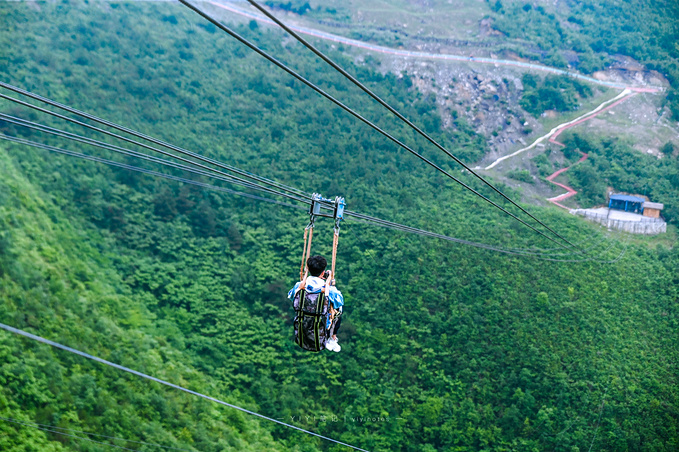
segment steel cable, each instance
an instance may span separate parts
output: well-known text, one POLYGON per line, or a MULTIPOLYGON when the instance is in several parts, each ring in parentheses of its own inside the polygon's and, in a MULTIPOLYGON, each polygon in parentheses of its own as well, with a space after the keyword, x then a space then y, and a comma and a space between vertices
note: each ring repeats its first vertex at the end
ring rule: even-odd
MULTIPOLYGON (((136 137, 173 150, 181 154, 190 156, 203 162, 212 164, 224 169, 240 175, 277 188, 295 193, 299 196, 308 196, 301 191, 277 182, 248 172, 238 168, 201 155, 131 129, 60 103, 4 82, 0 81, 0 86, 6 89, 52 106, 109 127, 119 131, 127 133, 136 137)), ((39 109, 41 111, 74 123, 72 119, 58 115, 48 110, 39 109)), ((111 133, 105 130, 93 128, 99 131, 126 141, 131 142, 129 139, 111 133)), ((0 94, 0 97, 16 102, 18 100, 0 94)), ((157 152, 161 151, 145 145, 137 144, 157 152)), ((80 125, 93 129, 92 126, 79 122, 75 122, 80 125)), ((40 108, 24 103, 22 104, 33 108, 40 108)), ((210 170, 217 171, 212 168, 204 167, 210 170)))
MULTIPOLYGON (((0 119, 7 122, 58 136, 64 138, 87 144, 121 154, 142 159, 191 173, 224 181, 230 183, 280 196, 285 196, 285 194, 275 190, 248 182, 230 175, 223 175, 194 168, 189 166, 152 156, 136 151, 113 145, 58 129, 36 123, 12 116, 0 113, 0 119)), ((308 200, 295 197, 291 195, 294 200, 308 204, 311 204, 308 200)))
MULTIPOLYGON (((541 256, 548 256, 552 257, 569 255, 569 253, 551 253, 547 250, 528 248, 500 248, 485 244, 459 239, 413 227, 400 224, 354 212, 346 211, 347 217, 354 217, 363 222, 373 222, 381 226, 397 229, 406 230, 405 232, 410 232, 422 235, 438 236, 438 238, 479 247, 486 247, 497 251, 506 252, 514 252, 514 254, 519 254, 541 256)), ((599 244, 605 240, 604 236, 593 245, 587 248, 587 250, 592 250, 598 247, 599 244)))
MULTIPOLYGON (((184 0, 178 0, 183 4, 240 42, 315 91, 370 127, 440 172, 463 187, 482 199, 532 230, 563 248, 568 249, 569 247, 557 241, 502 207, 452 175, 428 159, 420 155, 410 147, 362 116, 358 113, 318 87, 308 80, 247 40, 206 13, 184 0)), ((582 254, 582 252, 576 249, 573 253, 582 254)))
MULTIPOLYGON (((181 164, 165 160, 139 152, 116 146, 69 132, 33 122, 6 114, 0 113, 0 119, 13 124, 52 134, 60 137, 88 144, 97 147, 125 155, 136 157, 196 174, 232 183, 257 190, 263 191, 274 194, 281 194, 278 192, 255 184, 243 183, 232 178, 214 174, 181 164)), ((543 249, 511 249, 510 247, 509 251, 513 251, 545 255, 549 253, 552 257, 564 255, 560 253, 551 253, 549 252, 557 251, 561 248, 543 249)), ((598 243, 606 239, 603 237, 596 243, 582 250, 589 251, 597 247, 598 243)), ((307 203, 309 202, 298 198, 298 201, 302 202, 307 203)))
POLYGON ((272 199, 233 190, 193 180, 166 174, 105 159, 62 149, 52 146, 23 139, 0 134, 0 138, 5 140, 38 148, 74 157, 92 161, 129 170, 167 179, 198 186, 240 196, 284 206, 298 209, 307 210, 306 207, 291 204, 272 199))
MULTIPOLYGON (((585 257, 582 259, 558 259, 551 257, 544 257, 549 255, 527 251, 498 248, 491 245, 473 242, 432 232, 372 217, 354 212, 345 211, 346 216, 356 218, 356 221, 379 226, 400 231, 453 242, 475 247, 507 254, 518 255, 528 257, 533 257, 537 259, 558 262, 580 262, 593 261, 601 263, 614 263, 620 260, 624 255, 626 250, 626 246, 616 258, 612 260, 605 260, 589 257, 585 257)), ((609 251, 614 245, 612 242, 603 252, 609 251)))
MULTIPOLYGON (((171 450, 177 450, 181 451, 192 452, 192 450, 188 449, 165 446, 158 444, 126 439, 124 438, 110 436, 60 427, 56 426, 37 423, 33 422, 23 421, 16 419, 4 417, 0 416, 0 420, 8 422, 20 424, 25 426, 32 427, 42 430, 64 435, 61 431, 94 436, 109 439, 123 441, 137 444, 146 445, 171 450)), ((101 444, 117 447, 119 446, 112 445, 105 443, 98 443, 101 444)), ((76 438, 90 440, 87 438, 72 436, 76 438)))
MULTIPOLYGON (((161 154, 196 166, 206 170, 214 172, 221 175, 243 181, 243 182, 250 183, 245 180, 223 172, 199 163, 157 148, 141 143, 135 141, 131 139, 91 125, 82 122, 31 104, 0 93, 0 97, 19 104, 73 123, 127 142, 134 144, 161 154)), ((296 200, 295 196, 281 192, 281 195, 296 200)))
POLYGON ((268 421, 290 428, 315 437, 356 450, 364 452, 369 452, 364 449, 321 435, 261 414, 201 393, 197 392, 126 367, 78 350, 41 337, 7 325, 0 323, 0 328, 12 333, 25 337, 80 356, 143 378, 187 393, 237 410, 268 421))
MULTIPOLYGON (((224 176, 244 181, 241 179, 187 159, 133 140, 105 130, 62 115, 0 93, 0 97, 5 99, 36 110, 85 127, 142 147, 185 162, 189 163, 224 176)), ((567 248, 566 247, 527 223, 472 189, 467 187, 473 192, 490 203, 539 234, 563 248, 567 248)), ((466 187, 467 186, 442 169, 430 162, 430 164, 444 173, 457 182, 466 187)), ((298 199, 293 196, 288 194, 280 193, 280 195, 296 200, 298 199)), ((420 156, 424 160, 428 162, 428 160, 420 156)))
MULTIPOLYGON (((44 144, 20 138, 0 134, 0 139, 22 144, 65 155, 142 173, 175 181, 195 185, 200 187, 237 195, 298 209, 308 210, 304 207, 282 202, 209 184, 193 180, 166 174, 98 157, 67 150, 44 144)), ((570 260, 564 259, 555 259, 559 254, 538 253, 532 250, 510 249, 501 248, 486 244, 470 241, 428 231, 388 221, 351 211, 344 211, 348 218, 356 218, 355 221, 428 237, 440 239, 474 247, 507 254, 519 255, 538 259, 565 262, 580 262, 597 259, 590 258, 570 260)), ((614 245, 612 244, 604 251, 608 250, 614 245)))
MULTIPOLYGON (((573 247, 577 248, 574 244, 538 219, 505 194, 500 190, 477 173, 411 121, 404 116, 362 83, 337 64, 294 31, 288 27, 254 0, 248 0, 249 3, 273 21, 303 45, 349 80, 394 115, 413 129, 420 135, 447 155, 478 179, 535 221, 552 233, 573 247)), ((183 3, 186 4, 185 0, 179 0, 183 3)))
POLYGON ((0 418, 5 421, 29 427, 35 428, 39 430, 48 432, 68 437, 82 440, 106 446, 110 447, 124 450, 128 451, 137 452, 137 450, 102 442, 94 440, 90 438, 73 435, 65 433, 59 431, 46 428, 40 427, 26 423, 20 421, 10 420, 6 418, 0 418))

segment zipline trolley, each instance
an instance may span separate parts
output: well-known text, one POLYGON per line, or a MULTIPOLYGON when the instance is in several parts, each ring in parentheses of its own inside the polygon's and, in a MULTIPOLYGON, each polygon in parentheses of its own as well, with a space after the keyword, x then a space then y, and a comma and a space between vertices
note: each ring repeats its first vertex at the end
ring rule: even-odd
POLYGON ((306 259, 311 256, 310 252, 316 217, 334 218, 334 229, 332 255, 331 266, 330 281, 335 280, 336 257, 340 228, 340 223, 344 218, 344 213, 346 205, 344 197, 337 196, 334 200, 325 198, 317 192, 312 195, 311 205, 309 210, 310 220, 304 231, 304 241, 302 261, 300 269, 300 281, 304 281, 308 275, 308 270, 306 267, 306 259), (332 214, 323 212, 329 210, 332 209, 332 214))

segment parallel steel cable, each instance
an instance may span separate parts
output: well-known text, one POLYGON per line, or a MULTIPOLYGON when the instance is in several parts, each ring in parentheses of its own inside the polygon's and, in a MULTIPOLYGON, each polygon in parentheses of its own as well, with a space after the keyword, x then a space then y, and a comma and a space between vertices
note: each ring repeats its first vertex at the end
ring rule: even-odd
MULTIPOLYGON (((394 115, 413 129, 421 136, 442 151, 469 172, 524 213, 556 236, 560 238, 573 247, 577 248, 574 244, 538 219, 472 169, 421 129, 382 99, 371 90, 328 57, 317 49, 293 30, 288 27, 254 0, 248 0, 249 3, 268 17, 316 55, 340 73, 394 115)), ((183 3, 186 4, 184 0, 179 0, 183 3)))
POLYGON ((499 248, 490 245, 479 243, 435 233, 432 232, 390 222, 386 222, 364 219, 360 216, 349 215, 347 212, 347 217, 356 217, 351 219, 353 221, 369 225, 378 226, 403 232, 421 235, 427 237, 438 238, 444 240, 488 250, 490 250, 504 253, 535 257, 540 255, 536 253, 524 252, 517 251, 499 248))
MULTIPOLYGON (((395 230, 453 242, 475 247, 508 254, 519 255, 527 257, 532 257, 542 260, 562 262, 580 262, 593 261, 601 263, 615 263, 623 257, 626 251, 626 246, 616 258, 612 260, 604 260, 591 257, 585 257, 582 259, 557 259, 547 254, 536 253, 524 250, 513 250, 500 248, 485 244, 473 242, 432 232, 372 217, 354 212, 345 211, 345 216, 355 218, 360 222, 371 224, 395 230)), ((609 251, 615 245, 612 242, 603 252, 609 251)))
MULTIPOLYGON (((373 223, 379 226, 402 231, 455 242, 506 253, 510 254, 527 255, 531 255, 536 257, 545 255, 553 257, 559 255, 537 253, 532 250, 523 249, 506 249, 494 247, 491 245, 481 244, 451 237, 436 233, 388 221, 358 213, 349 211, 345 211, 346 217, 353 217, 358 219, 363 222, 369 223, 373 223)), ((580 262, 592 260, 604 263, 608 263, 617 262, 618 258, 614 261, 604 261, 591 258, 587 258, 574 260, 565 260, 559 259, 559 261, 568 262, 580 262)), ((611 243, 604 251, 610 250, 613 246, 611 243)))
MULTIPOLYGON (((4 94, 0 93, 0 98, 2 98, 33 109, 56 117, 67 121, 90 129, 110 136, 139 146, 161 154, 196 166, 208 171, 211 171, 224 176, 239 180, 243 182, 252 183, 236 176, 223 172, 202 164, 157 148, 141 143, 120 135, 85 123, 49 110, 39 107, 4 94)), ((292 199, 297 200, 297 195, 293 195, 286 193, 280 192, 280 195, 292 199)), ((298 195, 304 197, 308 197, 308 195, 298 195)))
MULTIPOLYGON (((439 234, 430 234, 409 228, 401 228, 394 226, 381 223, 377 223, 364 220, 352 220, 365 224, 387 228, 402 232, 421 235, 426 237, 437 238, 442 240, 451 241, 506 254, 515 255, 526 257, 532 257, 539 260, 567 263, 579 263, 592 261, 597 263, 606 264, 612 264, 617 262, 623 258, 627 250, 627 243, 623 248, 615 258, 608 260, 599 259, 591 257, 585 257, 581 259, 564 259, 545 257, 546 255, 524 253, 505 249, 500 249, 482 244, 467 243, 466 241, 439 234)), ((611 250, 614 245, 610 244, 603 252, 611 250)))
MULTIPOLYGON (((299 196, 307 197, 308 195, 296 188, 287 186, 283 184, 248 172, 238 168, 201 155, 164 141, 123 126, 63 104, 4 82, 0 81, 0 86, 6 89, 52 106, 117 130, 175 151, 181 154, 189 156, 205 163, 209 163, 240 175, 277 188, 283 190, 295 193, 299 196)), ((92 127, 82 123, 78 124, 91 128, 92 127)), ((8 99, 5 95, 0 95, 0 97, 8 99)), ((61 119, 71 120, 62 116, 61 119)), ((117 137, 125 140, 129 142, 126 138, 117 137)), ((214 171, 214 168, 206 167, 207 168, 214 171)), ((48 110, 43 110, 51 115, 48 110)), ((112 136, 109 132, 103 131, 112 136)))
MULTIPOLYGON (((248 194, 231 190, 216 186, 192 180, 169 175, 138 167, 89 155, 63 149, 48 145, 20 138, 4 135, 0 135, 0 139, 30 146, 69 156, 92 161, 129 170, 177 181, 197 185, 202 187, 239 195, 248 195, 248 194)), ((449 237, 448 240, 483 248, 502 251, 491 246, 449 237)), ((289 207, 297 208, 306 210, 306 208, 261 197, 250 195, 251 198, 275 203, 289 207)), ((362 219, 367 223, 370 221, 374 222, 383 221, 352 212, 347 214, 352 215, 362 219)), ((407 230, 409 227, 402 225, 398 225, 403 230, 407 230)), ((394 223, 388 223, 391 225, 397 225, 394 223)), ((426 234, 429 231, 421 231, 426 234)), ((434 237, 434 233, 430 233, 434 237)))
MULTIPOLYGON (((74 157, 142 173, 175 181, 195 185, 204 188, 237 195, 298 209, 308 210, 304 207, 228 189, 193 180, 170 175, 94 156, 83 154, 20 138, 0 134, 1 139, 42 149, 74 157)), ((346 211, 347 218, 355 217, 357 222, 383 227, 400 231, 453 242, 474 247, 507 254, 519 255, 527 257, 534 257, 538 259, 565 262, 579 262, 596 259, 590 258, 573 260, 553 259, 563 254, 554 254, 542 253, 527 249, 507 249, 481 243, 469 241, 388 221, 355 212, 346 211), (551 256, 549 258, 543 256, 551 256)), ((604 251, 608 250, 614 245, 612 244, 604 251)))
MULTIPOLYGON (((142 159, 191 173, 241 185, 248 188, 262 190, 261 186, 247 184, 228 178, 170 161, 128 149, 113 145, 69 132, 6 114, 0 113, 0 119, 6 122, 35 130, 78 142, 87 144, 124 155, 142 159)), ((534 249, 536 250, 516 250, 520 252, 524 251, 528 252, 532 251, 536 254, 546 251, 552 251, 557 249, 548 250, 534 249)), ((272 193, 267 188, 263 190, 272 193)), ((300 203, 305 201, 299 199, 300 203)))
MULTIPOLYGON (((275 194, 279 193, 257 185, 251 185, 242 183, 223 176, 219 176, 191 167, 144 154, 139 152, 123 148, 69 132, 33 122, 20 118, 0 113, 0 119, 13 124, 56 135, 60 137, 77 141, 125 155, 131 156, 196 174, 232 183, 253 189, 275 194)), ((549 253, 559 249, 510 249, 506 251, 516 251, 516 253, 549 255, 553 257, 559 256, 564 254, 558 253, 549 253)), ((602 242, 606 237, 602 237, 598 242, 584 249, 584 251, 589 251, 597 247, 598 243, 602 242)), ((301 202, 307 202, 301 199, 297 200, 301 202)))
POLYGON ((218 176, 212 173, 156 157, 89 138, 51 127, 29 121, 23 119, 0 113, 0 118, 6 122, 51 134, 64 138, 112 151, 124 155, 131 156, 196 174, 202 175, 250 188, 257 189, 271 193, 278 194, 278 192, 258 186, 254 184, 242 182, 240 180, 220 175, 218 176))
MULTIPOLYGON (((576 242, 581 250, 589 255, 589 252, 596 249, 605 241, 609 238, 610 234, 602 235, 596 232, 591 235, 591 238, 587 238, 580 241, 576 242), (601 236, 594 242, 593 238, 599 235, 601 236)), ((572 255, 572 253, 561 253, 559 248, 550 248, 540 249, 542 248, 528 247, 530 248, 518 249, 522 251, 528 251, 538 253, 545 255, 559 256, 572 255)))
POLYGON ((110 447, 124 450, 128 451, 137 452, 137 450, 102 442, 94 440, 90 438, 77 436, 46 428, 40 427, 19 421, 14 420, 10 420, 6 418, 0 418, 1 419, 13 423, 29 427, 35 428, 39 430, 49 432, 67 437, 74 438, 98 444, 110 447))
MULTIPOLYGON (((548 256, 553 257, 566 256, 571 253, 553 253, 546 250, 527 248, 500 248, 489 245, 456 238, 428 231, 410 226, 408 226, 353 212, 345 211, 346 217, 354 217, 363 222, 372 223, 389 228, 402 230, 405 232, 409 232, 421 235, 426 235, 460 243, 507 253, 540 256, 548 256)), ((587 248, 587 250, 592 250, 597 248, 607 237, 603 237, 593 245, 587 248)), ((594 260, 594 258, 588 258, 584 260, 594 260)), ((607 250, 613 246, 610 244, 607 250)))
POLYGON ((194 185, 205 188, 258 200, 296 209, 309 210, 305 207, 295 205, 272 199, 238 191, 176 176, 166 174, 109 160, 94 156, 79 153, 58 148, 52 146, 23 139, 0 134, 1 139, 42 149, 61 154, 105 164, 158 177, 164 178, 175 181, 194 185))
MULTIPOLYGON (((0 119, 6 122, 18 125, 51 134, 78 142, 87 144, 121 154, 142 159, 184 171, 238 185, 255 190, 261 191, 272 194, 284 196, 281 192, 249 182, 249 181, 244 182, 240 179, 229 175, 216 175, 215 173, 202 170, 192 167, 145 154, 140 152, 120 147, 51 127, 36 123, 12 116, 0 113, 0 119)), ((294 197, 295 200, 303 203, 310 204, 308 200, 294 197)))
MULTIPOLYGON (((197 166, 226 176, 238 179, 236 176, 230 175, 198 163, 173 154, 133 140, 105 130, 62 115, 0 93, 0 97, 5 99, 36 110, 85 127, 145 148, 197 166)), ((538 230, 508 211, 466 185, 444 170, 417 153, 385 132, 381 131, 381 129, 368 121, 375 128, 398 143, 441 172, 460 184, 467 188, 480 197, 518 221, 549 240, 566 249, 567 247, 548 236, 543 232, 538 230)), ((291 195, 281 193, 281 196, 285 196, 291 199, 296 199, 291 195)), ((359 114, 357 117, 362 118, 359 114)), ((354 111, 345 107, 350 111, 354 111)), ((0 82, 1 87, 3 82, 0 82)))
MULTIPOLYGON (((569 247, 559 242, 518 217, 483 195, 471 187, 459 180, 443 169, 428 159, 420 155, 411 148, 353 110, 293 70, 247 40, 206 13, 184 0, 178 0, 183 4, 243 44, 315 91, 387 138, 451 179, 487 202, 542 236, 555 243, 563 248, 568 249, 569 247)), ((574 253, 581 254, 583 253, 575 249, 574 253)))
MULTIPOLYGON (((584 251, 588 251, 597 247, 600 242, 604 241, 610 234, 602 235, 595 231, 588 237, 576 242, 577 246, 584 251), (595 242, 594 239, 601 236, 595 242), (582 247, 587 246, 586 249, 582 247)), ((547 253, 553 252, 557 251, 557 252, 561 251, 561 248, 545 248, 529 247, 524 249, 528 251, 547 253)), ((604 227, 600 227, 601 230, 604 227)))
POLYGON ((368 452, 367 450, 333 439, 319 434, 281 421, 218 399, 183 387, 112 362, 41 337, 13 327, 0 323, 0 328, 12 333, 28 338, 77 355, 143 378, 187 393, 237 410, 268 421, 290 428, 315 437, 356 450, 364 452, 368 452))
MULTIPOLYGON (((177 163, 165 160, 139 152, 113 145, 69 132, 2 113, 0 113, 0 118, 6 122, 51 134, 64 138, 73 140, 118 153, 143 159, 171 167, 203 176, 232 183, 257 190, 278 194, 278 193, 254 184, 250 185, 239 182, 223 176, 219 176, 191 167, 177 163)), ((553 251, 558 251, 558 248, 548 249, 514 249, 510 248, 509 251, 513 251, 540 254, 550 254, 552 257, 562 255, 561 253, 553 253, 553 251)), ((606 239, 603 237, 594 244, 582 250, 589 251, 597 247, 599 243, 606 239)), ((300 202, 307 202, 299 199, 300 202)))
MULTIPOLYGON (((194 452, 189 449, 179 448, 141 441, 131 440, 124 438, 110 436, 61 427, 33 422, 23 421, 16 419, 0 416, 0 420, 36 428, 41 430, 48 431, 59 434, 66 434, 64 432, 78 433, 103 438, 128 442, 142 445, 146 445, 171 450, 176 450, 190 452, 194 452)), ((100 443, 98 444, 111 445, 106 443, 100 443)), ((76 438, 87 439, 79 437, 75 436, 76 438)))

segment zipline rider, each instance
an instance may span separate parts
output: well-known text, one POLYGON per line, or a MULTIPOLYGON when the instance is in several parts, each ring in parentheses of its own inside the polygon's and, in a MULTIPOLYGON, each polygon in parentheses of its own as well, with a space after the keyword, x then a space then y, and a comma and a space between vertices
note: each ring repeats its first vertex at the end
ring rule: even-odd
POLYGON ((337 335, 341 322, 341 318, 344 302, 343 294, 334 286, 335 281, 331 279, 331 271, 325 271, 327 264, 326 259, 318 254, 307 259, 307 266, 309 275, 304 282, 304 287, 300 290, 303 281, 298 282, 288 293, 288 298, 293 301, 293 305, 296 311, 300 311, 302 299, 306 305, 318 306, 319 313, 318 337, 316 339, 313 322, 317 319, 309 318, 311 325, 304 325, 305 322, 301 322, 298 314, 295 319, 296 342, 305 349, 309 349, 302 344, 310 343, 313 349, 322 348, 323 337, 325 337, 325 348, 338 353, 342 349, 338 342, 337 335), (304 336, 300 342, 300 333, 304 336), (323 316, 323 312, 328 313, 323 316))
POLYGON ((309 213, 311 218, 304 232, 304 240, 302 260, 300 268, 300 281, 288 292, 288 298, 293 301, 293 306, 295 311, 294 326, 295 342, 303 349, 316 352, 326 349, 336 352, 341 350, 336 334, 338 330, 343 309, 344 301, 343 295, 335 286, 335 266, 341 220, 344 218, 345 200, 341 197, 337 197, 333 200, 327 199, 314 192, 309 213), (311 248, 315 219, 320 216, 335 219, 332 253, 331 270, 326 271, 327 263, 326 259, 319 255, 311 256, 311 248), (328 209, 332 208, 333 215, 322 213, 323 208, 328 209))

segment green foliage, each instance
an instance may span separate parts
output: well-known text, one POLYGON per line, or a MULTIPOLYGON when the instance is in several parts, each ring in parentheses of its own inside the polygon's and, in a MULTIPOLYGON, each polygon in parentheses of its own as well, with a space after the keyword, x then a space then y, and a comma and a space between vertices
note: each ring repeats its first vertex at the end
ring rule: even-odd
POLYGON ((626 55, 635 58, 651 70, 655 70, 667 78, 671 85, 667 98, 673 117, 679 120, 679 49, 676 45, 679 40, 679 30, 676 19, 679 15, 679 3, 675 1, 653 0, 618 0, 602 2, 597 0, 583 0, 554 3, 555 7, 549 5, 533 7, 521 1, 510 2, 500 10, 490 7, 494 11, 495 27, 511 38, 519 39, 533 43, 543 51, 539 57, 543 63, 563 68, 568 63, 584 73, 592 73, 603 69, 610 64, 613 55, 626 55), (576 57, 567 62, 564 58, 567 52, 574 52, 576 57))
POLYGON ((544 153, 540 153, 540 154, 530 160, 536 165, 539 175, 543 177, 551 175, 555 170, 554 166, 552 164, 544 153))
POLYGON ((307 1, 295 0, 294 2, 292 1, 285 2, 279 1, 266 1, 265 4, 270 7, 280 9, 286 11, 292 12, 299 15, 303 15, 312 9, 310 5, 307 1))
MULTIPOLYGON (((643 444, 651 450, 676 450, 679 443, 677 353, 679 251, 634 245, 617 265, 540 261, 411 236, 350 222, 342 227, 337 282, 348 300, 340 336, 341 354, 311 354, 300 351, 291 340, 291 307, 285 296, 296 278, 306 214, 25 148, 3 144, 0 148, 0 320, 128 366, 370 450, 586 450, 596 435, 596 450, 628 450, 643 444)), ((309 191, 346 195, 351 209, 468 239, 511 248, 553 247, 433 172, 207 26, 178 4, 42 4, 0 3, 9 25, 0 35, 12 47, 5 61, 14 83, 237 166, 309 191)), ((339 450, 318 440, 5 333, 0 334, 0 416, 203 451, 242 450, 339 450)), ((456 134, 444 136, 433 100, 414 91, 408 78, 382 74, 337 53, 332 56, 470 163, 483 156, 483 140, 459 122, 456 134)), ((449 167, 409 132, 324 69, 300 48, 282 45, 280 33, 243 25, 238 29, 398 136, 413 141, 424 154, 449 167)), ((0 447, 4 450, 100 450, 76 440, 0 422, 0 447)), ((600 234, 577 219, 547 207, 535 212, 572 240, 598 242, 600 234)), ((0 123, 0 131, 91 153, 98 152, 0 123)), ((319 220, 313 250, 328 255, 332 226, 319 220)), ((3 111, 57 125, 51 120, 3 103, 3 111)), ((615 236, 604 243, 618 249, 615 236)))
POLYGON ((669 141, 663 145, 660 149, 660 150, 664 155, 669 156, 673 154, 675 150, 675 148, 674 144, 670 141, 669 141))
POLYGON ((524 89, 520 104, 524 109, 535 116, 538 116, 547 110, 556 110, 560 112, 577 110, 579 107, 579 99, 590 97, 593 94, 591 88, 587 85, 567 76, 555 76, 551 75, 542 80, 527 72, 522 78, 524 89))
POLYGON ((640 152, 624 141, 606 138, 600 139, 574 134, 566 138, 567 149, 576 149, 589 154, 589 158, 567 171, 574 188, 579 190, 583 205, 595 205, 605 203, 607 186, 617 191, 647 195, 652 201, 666 204, 662 214, 669 223, 677 224, 679 217, 679 210, 675 200, 679 195, 679 170, 676 159, 666 156, 661 159, 640 152))
POLYGON ((502 9, 503 11, 503 5, 501 1, 502 0, 497 0, 493 3, 492 4, 491 9, 495 12, 500 12, 502 9))
POLYGON ((529 171, 525 169, 508 171, 507 176, 513 179, 527 183, 532 184, 535 182, 529 171))

